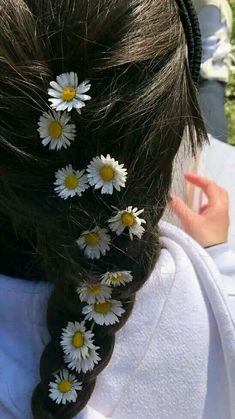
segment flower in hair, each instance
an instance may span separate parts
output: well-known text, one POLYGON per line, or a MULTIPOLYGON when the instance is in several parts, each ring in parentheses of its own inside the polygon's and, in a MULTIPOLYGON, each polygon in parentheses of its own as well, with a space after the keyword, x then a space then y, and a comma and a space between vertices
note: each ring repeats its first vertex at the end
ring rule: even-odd
POLYGON ((62 328, 63 332, 61 338, 61 346, 63 347, 64 353, 70 357, 71 359, 76 360, 84 358, 88 355, 89 349, 94 348, 93 339, 94 335, 91 331, 87 331, 85 327, 85 322, 83 321, 80 323, 76 321, 75 323, 71 322, 68 322, 67 327, 63 329, 62 328))
POLYGON ((119 322, 119 318, 125 311, 122 307, 122 303, 116 300, 107 300, 102 303, 100 303, 90 304, 84 307, 82 311, 85 316, 85 319, 90 321, 94 321, 96 323, 100 325, 111 325, 116 323, 119 322))
POLYGON ((39 127, 38 130, 43 145, 45 146, 49 145, 49 150, 60 150, 63 146, 66 150, 75 138, 76 132, 76 128, 74 124, 70 123, 71 117, 66 111, 62 114, 59 112, 52 111, 44 112, 40 117, 38 124, 39 127))
POLYGON ((105 285, 99 284, 88 284, 90 285, 85 285, 81 287, 78 287, 76 291, 80 298, 81 302, 85 302, 89 304, 92 304, 97 302, 101 303, 105 301, 106 300, 111 298, 111 292, 112 294, 111 288, 105 285))
POLYGON ((138 236, 136 237, 141 238, 145 230, 145 228, 140 224, 143 224, 147 222, 143 219, 139 218, 139 215, 145 210, 138 210, 138 208, 134 208, 130 205, 129 207, 122 211, 118 211, 117 214, 108 220, 109 225, 110 229, 118 235, 118 236, 122 234, 122 233, 126 228, 129 230, 129 234, 132 241, 133 240, 133 236, 138 236))
POLYGON ((85 373, 89 371, 93 370, 94 366, 98 364, 98 363, 101 359, 97 352, 98 349, 101 349, 98 347, 93 347, 95 348, 90 348, 88 349, 88 353, 85 358, 83 358, 76 360, 72 359, 69 355, 64 355, 64 360, 67 365, 69 369, 74 370, 79 374, 82 372, 85 373))
POLYGON ((126 285, 124 284, 132 282, 133 278, 131 271, 119 271, 115 272, 108 272, 101 276, 101 284, 104 284, 110 286, 116 287, 122 285, 126 285))
POLYGON ((57 374, 53 374, 56 380, 49 383, 49 397, 57 404, 61 404, 65 405, 68 402, 76 402, 77 398, 77 392, 82 389, 82 383, 78 382, 75 376, 69 373, 68 369, 63 369, 57 374))
POLYGON ((87 79, 80 84, 78 84, 78 78, 77 73, 71 72, 69 73, 64 73, 56 77, 56 81, 49 82, 51 87, 48 90, 48 95, 52 97, 49 100, 51 108, 57 111, 61 111, 68 110, 69 113, 74 107, 80 114, 82 109, 85 105, 85 101, 89 100, 92 98, 86 94, 90 89, 91 85, 87 79))
POLYGON ((91 259, 99 259, 101 255, 105 256, 106 252, 110 250, 110 246, 111 238, 109 234, 107 229, 101 228, 97 226, 92 230, 88 230, 83 232, 76 242, 81 249, 84 249, 84 252, 87 257, 91 259))
POLYGON ((101 157, 95 157, 90 163, 87 168, 88 176, 88 180, 91 186, 93 186, 97 189, 102 188, 101 191, 102 194, 112 194, 114 189, 120 192, 121 187, 125 187, 127 176, 127 170, 125 169, 123 164, 119 164, 119 162, 110 157, 109 153, 105 158, 102 154, 101 157))
POLYGON ((80 197, 85 190, 89 188, 89 185, 87 180, 87 176, 84 170, 80 171, 77 171, 73 169, 71 164, 70 164, 64 168, 58 170, 55 174, 56 180, 53 185, 56 185, 55 190, 60 197, 66 200, 67 198, 76 196, 76 195, 80 197))

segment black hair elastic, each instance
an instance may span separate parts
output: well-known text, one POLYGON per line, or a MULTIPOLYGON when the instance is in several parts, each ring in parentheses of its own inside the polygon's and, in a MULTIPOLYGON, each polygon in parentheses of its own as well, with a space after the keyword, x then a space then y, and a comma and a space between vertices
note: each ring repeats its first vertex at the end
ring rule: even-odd
POLYGON ((202 50, 201 35, 198 18, 192 2, 192 0, 175 0, 179 8, 179 12, 185 32, 186 37, 188 46, 189 63, 193 78, 194 82, 198 85, 200 73, 200 69, 202 54, 202 50))

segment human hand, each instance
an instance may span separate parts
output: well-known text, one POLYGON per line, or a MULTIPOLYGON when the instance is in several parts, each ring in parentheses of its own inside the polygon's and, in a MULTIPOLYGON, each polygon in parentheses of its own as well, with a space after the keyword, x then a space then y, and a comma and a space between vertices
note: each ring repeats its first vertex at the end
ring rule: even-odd
POLYGON ((201 188, 208 198, 208 203, 201 207, 199 214, 194 212, 186 205, 182 199, 176 196, 172 196, 170 204, 173 211, 178 217, 180 219, 183 229, 203 247, 207 247, 226 242, 228 240, 229 218, 229 199, 228 194, 225 190, 209 179, 190 173, 185 175, 186 180, 196 186, 201 188))

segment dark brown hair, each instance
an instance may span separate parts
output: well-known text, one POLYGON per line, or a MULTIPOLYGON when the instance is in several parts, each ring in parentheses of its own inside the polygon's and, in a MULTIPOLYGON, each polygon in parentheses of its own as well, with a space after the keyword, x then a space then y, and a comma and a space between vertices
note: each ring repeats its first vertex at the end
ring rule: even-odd
POLYGON ((158 223, 165 209, 172 178, 172 166, 186 128, 188 129, 188 143, 192 150, 203 141, 204 129, 197 103, 197 94, 189 69, 184 35, 175 0, 2 0, 0 9, 0 110, 1 114, 0 133, 0 210, 2 222, 2 242, 13 248, 20 243, 21 250, 15 251, 17 276, 21 275, 31 280, 45 279, 54 283, 54 291, 48 304, 48 324, 51 340, 42 355, 40 368, 41 380, 32 397, 32 411, 35 419, 59 418, 72 418, 85 406, 94 388, 96 377, 108 363, 112 354, 115 332, 123 326, 133 307, 136 293, 148 278, 159 256, 158 223), (76 376, 84 384, 76 403, 57 405, 48 398, 48 385, 53 373, 64 367, 60 340, 62 328, 70 321, 81 320, 82 305, 74 291, 77 285, 96 279, 108 270, 129 270, 133 272, 134 281, 112 294, 122 302, 126 311, 120 322, 113 326, 94 326, 95 342, 99 347, 102 360, 92 372, 76 376), (77 138, 68 150, 53 152, 42 146, 37 130, 37 123, 42 112, 48 109, 47 89, 51 80, 65 71, 76 71, 80 81, 91 80, 91 100, 80 116, 73 117, 77 131, 77 138), (64 202, 54 193, 53 186, 55 171, 71 162, 76 169, 84 169, 94 156, 109 153, 128 168, 128 182, 123 192, 108 196, 89 190, 82 196, 64 202), (130 241, 126 234, 112 240, 112 249, 107 255, 92 263, 74 243, 82 231, 98 225, 107 227, 106 221, 112 214, 112 206, 124 209, 130 205, 145 209, 146 231, 142 239, 130 241))

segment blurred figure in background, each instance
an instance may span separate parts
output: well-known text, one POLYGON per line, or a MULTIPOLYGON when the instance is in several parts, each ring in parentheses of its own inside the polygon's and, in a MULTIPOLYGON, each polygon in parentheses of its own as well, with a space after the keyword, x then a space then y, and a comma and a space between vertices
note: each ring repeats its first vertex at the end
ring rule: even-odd
POLYGON ((219 140, 224 142, 228 142, 228 134, 227 123, 224 106, 225 98, 225 90, 229 79, 229 75, 231 70, 233 57, 231 53, 232 48, 230 42, 232 31, 232 10, 227 0, 194 0, 194 4, 198 14, 202 36, 202 40, 203 52, 201 70, 200 101, 201 108, 205 121, 208 133, 219 140))

